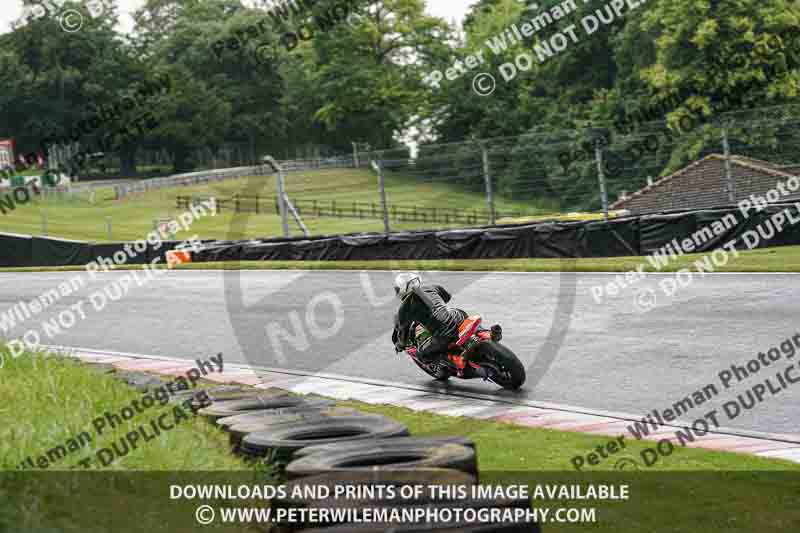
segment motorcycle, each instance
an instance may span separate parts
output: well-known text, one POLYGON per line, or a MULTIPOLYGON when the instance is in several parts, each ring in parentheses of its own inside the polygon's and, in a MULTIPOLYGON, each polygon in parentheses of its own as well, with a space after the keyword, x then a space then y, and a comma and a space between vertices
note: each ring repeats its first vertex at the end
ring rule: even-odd
POLYGON ((459 326, 457 341, 449 345, 446 355, 440 356, 428 364, 417 358, 416 354, 419 346, 431 335, 421 324, 414 323, 411 330, 414 334, 411 345, 406 347, 405 351, 420 368, 438 381, 446 381, 451 377, 466 379, 482 378, 506 389, 513 390, 519 389, 526 380, 525 368, 514 353, 499 342, 502 337, 502 330, 498 324, 487 330, 480 327, 482 319, 477 314, 466 318, 459 326))

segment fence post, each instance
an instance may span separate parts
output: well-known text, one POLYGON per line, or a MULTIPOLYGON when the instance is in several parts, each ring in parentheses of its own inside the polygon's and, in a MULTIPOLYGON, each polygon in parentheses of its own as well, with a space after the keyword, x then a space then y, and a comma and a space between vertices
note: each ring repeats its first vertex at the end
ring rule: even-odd
POLYGON ((278 199, 277 197, 279 211, 281 218, 282 228, 284 237, 288 239, 289 235, 288 216, 285 200, 283 169, 277 168, 277 191, 278 199))
MULTIPOLYGON (((378 181, 381 206, 383 215, 384 229, 385 234, 389 234, 391 232, 390 228, 388 208, 386 200, 385 185, 383 166, 381 162, 372 161, 372 165, 378 174, 378 181)), ((395 212, 396 214, 396 207, 395 212)))
POLYGON ((495 225, 495 210, 492 186, 489 163, 488 152, 484 143, 480 144, 482 154, 483 168, 489 213, 489 221, 490 225, 495 225))
POLYGON ((356 142, 351 142, 351 143, 353 147, 353 154, 354 168, 359 168, 358 151, 356 142))
POLYGON ((722 127, 722 138, 725 161, 724 163, 725 167, 725 173, 728 192, 728 197, 731 204, 735 204, 735 194, 734 185, 731 168, 731 159, 730 148, 728 138, 728 126, 727 124, 722 127))
POLYGON ((605 220, 608 221, 608 200, 603 166, 602 151, 601 146, 598 140, 595 145, 595 156, 600 190, 602 206, 605 220))

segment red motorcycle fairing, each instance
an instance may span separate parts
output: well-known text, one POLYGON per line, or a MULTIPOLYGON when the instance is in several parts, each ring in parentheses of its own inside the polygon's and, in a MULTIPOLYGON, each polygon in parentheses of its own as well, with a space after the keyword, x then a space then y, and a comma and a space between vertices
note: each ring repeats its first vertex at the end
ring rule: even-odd
POLYGON ((458 330, 459 332, 459 338, 455 345, 461 347, 475 334, 481 323, 482 319, 480 315, 473 315, 467 317, 459 326, 458 330))

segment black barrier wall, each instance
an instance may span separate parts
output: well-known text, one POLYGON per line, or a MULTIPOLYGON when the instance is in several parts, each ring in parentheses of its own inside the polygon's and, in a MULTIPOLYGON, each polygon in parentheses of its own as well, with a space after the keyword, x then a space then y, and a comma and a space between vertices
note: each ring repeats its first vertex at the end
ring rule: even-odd
MULTIPOLYGON (((598 221, 558 223, 548 222, 532 224, 439 231, 329 236, 310 238, 249 240, 245 241, 205 241, 200 250, 193 254, 193 261, 319 260, 474 259, 511 258, 587 258, 647 255, 681 247, 685 239, 693 239, 693 252, 711 251, 733 241, 738 250, 800 244, 800 222, 800 211, 797 204, 773 204, 760 212, 750 211, 746 217, 738 208, 728 207, 706 210, 667 213, 598 221), (781 229, 772 228, 769 218, 782 211, 786 214, 786 221, 781 229), (754 235, 759 235, 754 245, 754 235)), ((0 233, 0 267, 51 266, 81 266, 100 257, 112 258, 115 252, 124 252, 125 243, 99 244, 50 238, 0 233)), ((175 248, 179 241, 164 241, 158 250, 149 245, 145 251, 128 260, 125 264, 145 264, 158 257, 163 265, 166 261, 166 252, 175 248)))
POLYGON ((22 267, 31 266, 32 256, 32 248, 33 238, 29 236, 10 234, 0 234, 0 267, 22 267))
POLYGON ((133 257, 124 250, 127 243, 94 243, 52 238, 0 233, 0 267, 57 266, 84 266, 90 262, 102 259, 113 261, 116 253, 124 260, 118 264, 139 265, 152 262, 155 258, 159 258, 159 264, 165 264, 167 251, 175 249, 182 241, 162 241, 158 248, 148 243, 146 248, 139 254, 132 248, 133 257))
POLYGON ((800 222, 800 212, 796 204, 775 204, 760 212, 750 211, 746 217, 735 206, 698 211, 676 212, 599 221, 533 224, 456 230, 378 234, 332 236, 303 239, 274 239, 255 241, 220 241, 208 243, 193 256, 195 261, 320 260, 461 259, 518 258, 587 258, 632 256, 664 253, 671 248, 677 251, 686 239, 692 239, 692 252, 712 251, 733 240, 737 249, 744 249, 788 245, 800 245, 800 223, 794 225, 787 221, 783 228, 770 236, 768 218, 782 210, 800 222), (745 233, 752 234, 760 227, 767 230, 753 247, 742 238, 745 233))

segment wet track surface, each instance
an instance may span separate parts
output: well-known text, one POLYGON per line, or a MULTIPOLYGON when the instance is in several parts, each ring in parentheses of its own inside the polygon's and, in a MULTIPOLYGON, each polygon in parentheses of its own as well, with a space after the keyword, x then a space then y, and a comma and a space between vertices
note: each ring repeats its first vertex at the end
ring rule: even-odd
MULTIPOLYGON (((514 350, 528 367, 529 381, 519 394, 506 393, 483 381, 450 381, 453 389, 636 414, 664 410, 710 384, 719 392, 682 417, 691 421, 735 398, 760 383, 767 389, 762 401, 723 426, 758 431, 797 433, 800 427, 800 383, 783 386, 776 374, 800 359, 800 352, 790 359, 784 354, 739 382, 735 377, 726 391, 718 375, 735 364, 742 365, 800 331, 796 322, 800 277, 787 274, 720 274, 698 278, 669 297, 658 288, 669 275, 651 275, 599 303, 592 298, 592 288, 615 279, 609 274, 435 273, 424 274, 426 281, 443 285, 455 296, 451 304, 483 315, 488 323, 500 322, 504 328, 504 343, 514 350)), ((9 329, 6 315, 7 338, 19 337, 32 328, 40 334, 42 343, 196 359, 221 352, 229 362, 338 374, 417 385, 431 382, 405 355, 395 355, 390 339, 392 318, 396 305, 391 293, 392 273, 264 271, 236 272, 185 271, 168 273, 139 287, 135 281, 117 301, 113 285, 127 275, 122 272, 102 274, 92 281, 85 272, 0 274, 0 316, 21 300, 29 302, 76 275, 85 281, 80 291, 61 297, 41 313, 9 329), (68 325, 70 305, 77 320, 72 327, 55 334, 52 325, 68 325), (105 299, 96 295, 107 289, 105 299)), ((800 378, 800 369, 789 376, 800 378)))

